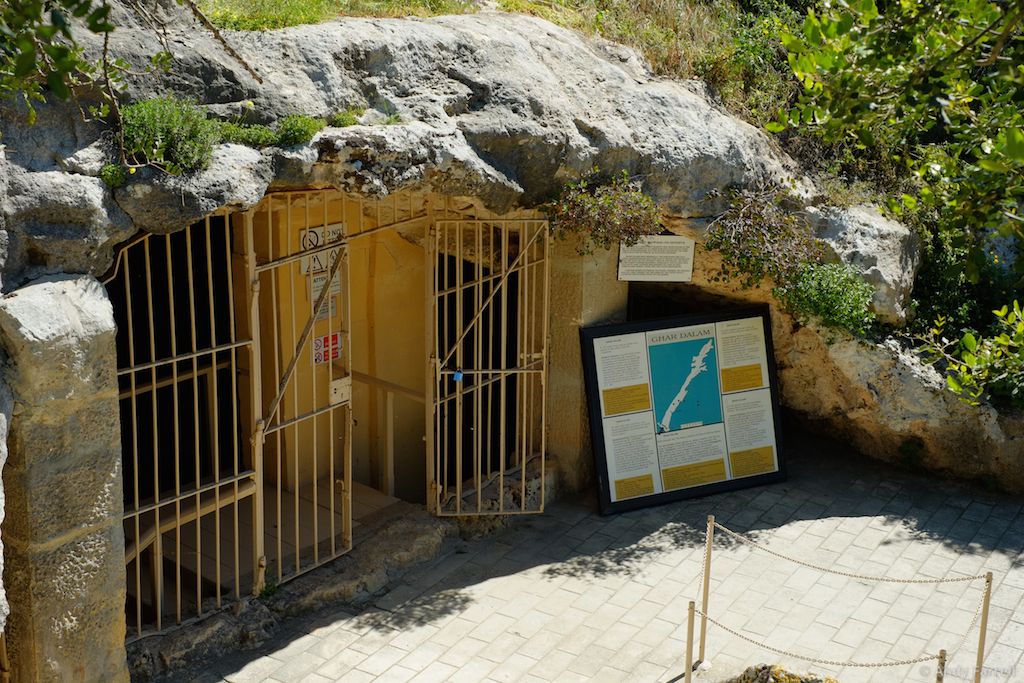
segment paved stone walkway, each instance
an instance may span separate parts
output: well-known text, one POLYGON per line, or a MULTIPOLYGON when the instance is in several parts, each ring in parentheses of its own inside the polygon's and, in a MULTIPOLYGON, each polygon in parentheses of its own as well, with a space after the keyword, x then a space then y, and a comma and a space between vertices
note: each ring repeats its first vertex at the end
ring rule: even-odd
MULTIPOLYGON (((721 523, 781 552, 842 570, 897 577, 995 573, 984 682, 1024 681, 1024 517, 1019 500, 928 477, 908 475, 844 451, 840 445, 800 436, 789 459, 789 482, 604 518, 597 515, 589 497, 555 502, 546 515, 527 519, 493 538, 456 544, 454 551, 412 571, 367 610, 355 615, 337 609, 297 621, 286 634, 252 652, 244 652, 207 664, 202 680, 306 682, 349 681, 678 681, 682 679, 687 600, 697 595, 706 514, 714 513, 721 523)), ((974 617, 983 582, 930 585, 871 584, 815 571, 718 538, 714 549, 711 616, 754 639, 796 653, 833 660, 875 661, 910 658, 956 647, 974 617)), ((698 680, 714 681, 739 672, 746 665, 780 658, 710 625, 707 645, 712 666, 698 680)), ((789 668, 838 675, 840 681, 934 681, 934 663, 883 669, 834 668, 781 658, 789 668)), ((948 664, 946 681, 969 680, 973 669, 977 628, 948 664)))

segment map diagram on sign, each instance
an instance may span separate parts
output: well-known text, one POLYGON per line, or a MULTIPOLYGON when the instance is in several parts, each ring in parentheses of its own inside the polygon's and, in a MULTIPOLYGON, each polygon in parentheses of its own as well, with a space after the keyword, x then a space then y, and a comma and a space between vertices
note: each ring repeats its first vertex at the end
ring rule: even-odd
POLYGON ((699 338, 649 347, 649 354, 655 410, 655 415, 659 416, 657 425, 658 433, 722 422, 722 411, 719 394, 717 359, 714 353, 714 338, 699 338), (685 377, 680 374, 680 369, 685 369, 685 377))

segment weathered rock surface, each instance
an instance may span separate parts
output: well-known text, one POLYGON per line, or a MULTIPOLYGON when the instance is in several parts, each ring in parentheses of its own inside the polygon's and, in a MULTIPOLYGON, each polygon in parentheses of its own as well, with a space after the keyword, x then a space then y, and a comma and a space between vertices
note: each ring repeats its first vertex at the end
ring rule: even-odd
POLYGON ((845 208, 829 207, 821 210, 811 207, 807 211, 819 239, 823 241, 835 260, 849 264, 876 289, 871 307, 881 321, 902 326, 906 321, 914 280, 922 259, 922 247, 920 239, 913 230, 882 215, 875 206, 859 205, 845 208))
MULTIPOLYGON (((11 182, 4 204, 8 227, 33 254, 27 261, 53 268, 101 273, 109 262, 110 247, 136 229, 162 232, 180 228, 221 207, 247 208, 271 188, 329 186, 379 195, 402 188, 428 188, 451 195, 476 197, 493 210, 535 205, 549 198, 566 180, 594 166, 629 170, 669 212, 687 216, 712 214, 717 207, 706 199, 709 191, 779 182, 797 174, 792 164, 763 133, 723 111, 701 85, 656 79, 633 51, 579 35, 531 17, 495 13, 419 20, 354 19, 261 33, 229 33, 229 39, 264 78, 260 84, 176 3, 160 2, 176 66, 165 76, 129 76, 126 95, 131 100, 167 94, 195 100, 221 115, 271 122, 293 112, 325 117, 352 105, 402 117, 399 125, 363 125, 328 130, 300 149, 255 151, 223 145, 208 171, 179 179, 148 171, 133 175, 128 186, 112 194, 95 179, 105 135, 101 126, 80 123, 71 108, 45 108, 36 127, 26 128, 11 111, 0 117, 11 182), (73 241, 88 245, 66 255, 73 241)), ((125 26, 112 35, 112 55, 142 64, 163 48, 158 36, 118 8, 125 26)))
POLYGON ((6 443, 10 450, 3 477, 6 490, 4 534, 6 564, 4 580, 12 607, 7 631, 12 663, 22 680, 41 681, 96 680, 119 681, 128 679, 123 643, 125 630, 124 536, 121 528, 122 488, 113 313, 102 286, 94 278, 64 275, 42 278, 0 299, 0 341, 9 358, 2 377, 13 397, 12 419, 6 443))
POLYGON ((741 674, 730 679, 725 683, 838 683, 834 678, 824 677, 811 673, 803 674, 790 672, 776 665, 769 665, 762 664, 749 667, 741 674))

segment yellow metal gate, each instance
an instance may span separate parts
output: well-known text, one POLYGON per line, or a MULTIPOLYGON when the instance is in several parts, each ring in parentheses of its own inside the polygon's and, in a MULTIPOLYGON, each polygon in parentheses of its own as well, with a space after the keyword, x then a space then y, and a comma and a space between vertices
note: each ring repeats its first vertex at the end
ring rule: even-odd
POLYGON ((250 212, 216 216, 171 235, 141 235, 122 248, 106 284, 116 317, 122 436, 129 640, 195 619, 223 605, 223 599, 262 591, 268 580, 279 584, 346 552, 352 546, 351 481, 352 434, 347 222, 362 211, 339 193, 313 191, 271 195, 250 212))
MULTIPOLYGON (((245 214, 246 247, 251 265, 252 298, 250 305, 260 381, 254 381, 251 404, 256 408, 253 443, 260 486, 257 492, 258 524, 263 524, 264 556, 268 579, 276 583, 292 578, 348 551, 352 547, 351 476, 352 420, 351 404, 351 355, 346 217, 351 203, 342 195, 324 191, 271 194, 253 211, 245 214)), ((257 590, 263 587, 263 577, 257 577, 257 590)))
POLYGON ((546 425, 545 421, 549 280, 549 234, 546 220, 461 220, 436 222, 428 237, 428 287, 432 293, 428 316, 429 369, 428 386, 431 396, 427 421, 431 488, 428 502, 438 515, 514 514, 543 512, 544 501, 546 425))
POLYGON ((253 496, 260 488, 250 449, 245 417, 235 397, 245 380, 239 372, 250 364, 254 342, 236 316, 235 258, 231 249, 231 232, 226 219, 220 215, 171 235, 144 235, 121 249, 111 275, 105 281, 117 323, 118 371, 122 431, 124 520, 129 639, 198 617, 228 597, 249 593, 258 563, 253 496))

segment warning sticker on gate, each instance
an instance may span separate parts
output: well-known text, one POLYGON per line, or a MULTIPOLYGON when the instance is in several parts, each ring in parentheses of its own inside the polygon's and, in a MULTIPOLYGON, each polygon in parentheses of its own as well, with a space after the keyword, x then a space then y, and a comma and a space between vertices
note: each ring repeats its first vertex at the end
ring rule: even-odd
POLYGON ((334 334, 314 337, 312 346, 313 362, 316 365, 327 363, 340 357, 341 347, 341 342, 340 333, 332 333, 334 334))
POLYGON ((306 274, 321 273, 326 272, 338 257, 340 252, 340 246, 323 252, 322 247, 334 242, 340 241, 346 233, 345 223, 329 224, 325 227, 313 227, 303 231, 301 235, 301 242, 303 251, 313 251, 317 252, 301 259, 302 272, 306 274))

